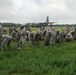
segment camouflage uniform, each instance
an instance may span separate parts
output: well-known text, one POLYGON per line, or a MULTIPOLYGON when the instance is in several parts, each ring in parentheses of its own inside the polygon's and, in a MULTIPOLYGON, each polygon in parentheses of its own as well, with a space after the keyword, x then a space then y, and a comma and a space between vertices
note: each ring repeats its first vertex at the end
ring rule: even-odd
POLYGON ((1 49, 2 38, 3 32, 1 24, 0 26, 0 47, 1 49))
POLYGON ((26 31, 24 27, 23 30, 22 28, 20 32, 21 36, 21 37, 18 44, 18 47, 22 47, 22 45, 26 46, 26 31))
POLYGON ((13 28, 9 27, 9 34, 10 36, 13 31, 13 28))
POLYGON ((2 26, 0 24, 0 44, 1 46, 2 39, 3 29, 2 31, 2 26))
POLYGON ((9 48, 10 47, 10 43, 13 38, 12 36, 7 35, 3 35, 2 38, 1 49, 1 50, 5 49, 6 44, 9 48))
POLYGON ((33 46, 35 38, 35 35, 36 37, 35 32, 30 32, 29 35, 29 41, 33 46))
POLYGON ((13 31, 10 35, 12 36, 14 41, 16 41, 16 33, 13 29, 13 31))
POLYGON ((29 40, 28 35, 30 31, 31 33, 31 31, 30 27, 26 26, 25 28, 26 32, 26 41, 28 41, 29 40))
POLYGON ((29 33, 29 42, 33 45, 38 43, 40 37, 40 33, 36 32, 37 31, 33 31, 29 33))
POLYGON ((65 36, 66 41, 74 41, 74 39, 71 33, 69 32, 66 36, 66 38, 65 36))
POLYGON ((18 31, 16 34, 16 40, 18 43, 21 37, 20 33, 18 31))
POLYGON ((56 33, 56 37, 55 41, 60 43, 64 41, 64 38, 65 34, 63 30, 57 30, 56 33))
POLYGON ((51 45, 55 44, 55 40, 56 34, 54 31, 47 31, 45 41, 45 43, 43 44, 47 45, 51 45))
POLYGON ((0 34, 0 44, 1 46, 2 38, 2 34, 0 34))
POLYGON ((66 34, 67 34, 72 30, 70 26, 69 28, 68 25, 66 29, 66 34))

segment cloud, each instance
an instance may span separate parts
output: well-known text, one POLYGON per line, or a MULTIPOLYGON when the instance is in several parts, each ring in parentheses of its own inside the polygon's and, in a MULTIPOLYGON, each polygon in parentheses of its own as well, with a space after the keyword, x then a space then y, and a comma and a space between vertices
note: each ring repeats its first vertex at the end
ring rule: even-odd
POLYGON ((43 22, 45 21, 47 16, 51 17, 50 18, 50 21, 54 21, 60 23, 76 23, 76 14, 75 16, 76 10, 76 1, 74 0, 0 0, 0 21, 3 22, 11 22, 20 23, 35 22, 43 22))

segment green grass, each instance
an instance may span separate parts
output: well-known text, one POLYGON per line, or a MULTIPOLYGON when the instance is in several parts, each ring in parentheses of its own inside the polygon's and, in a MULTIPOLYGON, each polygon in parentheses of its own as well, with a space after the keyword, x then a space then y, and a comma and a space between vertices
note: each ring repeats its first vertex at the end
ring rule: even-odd
POLYGON ((44 46, 42 42, 38 45, 32 46, 31 47, 29 43, 27 43, 27 47, 20 50, 17 50, 15 47, 16 44, 14 43, 13 42, 10 50, 2 51, 0 53, 0 74, 3 75, 26 75, 24 74, 29 75, 75 75, 76 73, 76 67, 75 69, 76 63, 76 44, 75 42, 65 43, 65 42, 61 44, 56 44, 53 46, 44 46))
POLYGON ((24 47, 20 50, 16 49, 16 47, 15 47, 17 43, 13 43, 12 41, 11 45, 11 49, 6 48, 8 49, 5 51, 0 51, 0 75, 76 75, 76 66, 75 68, 76 64, 76 42, 64 42, 60 44, 56 43, 55 45, 51 46, 44 46, 43 42, 41 42, 37 45, 33 46, 30 45, 28 41, 27 43, 27 47, 24 47))

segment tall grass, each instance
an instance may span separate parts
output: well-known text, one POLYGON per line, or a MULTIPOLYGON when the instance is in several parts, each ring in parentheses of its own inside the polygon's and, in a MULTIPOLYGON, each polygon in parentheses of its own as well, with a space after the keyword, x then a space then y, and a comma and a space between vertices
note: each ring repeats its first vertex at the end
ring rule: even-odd
POLYGON ((76 73, 76 67, 75 69, 76 63, 76 44, 75 42, 65 43, 65 42, 61 44, 56 44, 53 46, 44 46, 42 42, 38 45, 32 46, 31 47, 29 43, 27 43, 28 46, 27 47, 20 50, 16 49, 15 47, 15 43, 12 43, 11 49, 9 51, 8 49, 5 51, 1 51, 0 54, 0 74, 3 75, 22 75, 22 74, 26 75, 24 74, 29 75, 75 75, 76 73))

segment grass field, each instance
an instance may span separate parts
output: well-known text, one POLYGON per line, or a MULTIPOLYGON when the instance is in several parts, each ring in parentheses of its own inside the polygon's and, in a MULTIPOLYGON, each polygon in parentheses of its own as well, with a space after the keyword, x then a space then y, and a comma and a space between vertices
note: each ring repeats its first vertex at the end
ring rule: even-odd
MULTIPOLYGON (((27 47, 22 48, 24 49, 19 50, 15 48, 15 47, 17 43, 11 43, 11 49, 8 50, 8 49, 5 51, 0 51, 0 75, 76 75, 76 66, 75 68, 76 64, 76 42, 64 42, 61 44, 56 43, 55 45, 51 46, 44 46, 43 42, 40 42, 39 45, 31 46, 27 41, 27 47)), ((33 29, 31 30, 38 30, 35 28, 33 29)), ((65 28, 61 28, 62 29, 65 30, 65 28)), ((59 28, 57 28, 55 29, 61 29, 59 28)))
MULTIPOLYGON (((55 29, 61 29, 65 31, 66 29, 66 27, 55 27, 55 29)), ((36 27, 30 29, 33 31, 39 30, 39 28, 34 28, 36 27)), ((3 28, 6 29, 8 32, 8 27, 3 28)), ((49 29, 49 27, 44 28, 47 29, 49 29)), ((16 29, 19 30, 19 28, 16 29)))

